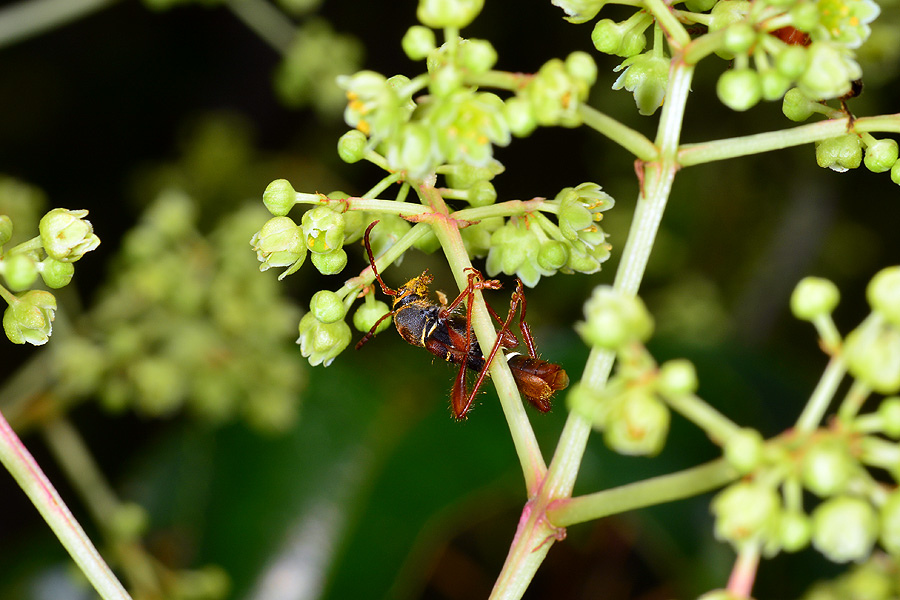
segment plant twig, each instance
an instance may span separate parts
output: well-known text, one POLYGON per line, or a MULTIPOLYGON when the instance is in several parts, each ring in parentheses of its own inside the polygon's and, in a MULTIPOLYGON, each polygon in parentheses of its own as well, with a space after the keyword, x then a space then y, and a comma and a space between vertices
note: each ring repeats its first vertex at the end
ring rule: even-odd
POLYGON ((35 506, 90 582, 104 600, 130 600, 130 596, 113 574, 59 495, 21 441, 0 413, 0 460, 13 476, 35 506))

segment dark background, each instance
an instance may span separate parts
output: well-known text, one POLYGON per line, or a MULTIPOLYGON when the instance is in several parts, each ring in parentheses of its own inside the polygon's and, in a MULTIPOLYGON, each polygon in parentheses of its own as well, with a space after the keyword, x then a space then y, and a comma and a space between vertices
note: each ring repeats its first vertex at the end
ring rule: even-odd
MULTIPOLYGON (((445 402, 453 371, 386 331, 359 354, 348 350, 331 367, 310 369, 297 351, 297 366, 310 374, 298 425, 282 436, 262 436, 239 423, 213 428, 185 417, 157 420, 107 415, 92 403, 79 406, 71 415, 122 498, 141 502, 152 515, 146 546, 174 569, 222 565, 233 580, 233 597, 252 597, 261 572, 283 558, 329 598, 486 598, 505 557, 524 499, 520 472, 493 391, 485 393, 467 423, 452 422, 445 402)), ((43 188, 51 206, 86 208, 103 245, 79 264, 75 285, 87 306, 109 271, 121 236, 133 224, 147 199, 144 175, 157 166, 177 161, 196 124, 212 114, 239 116, 260 158, 270 162, 268 174, 234 187, 235 200, 259 197, 271 178, 288 177, 299 191, 365 192, 379 177, 374 169, 340 163, 333 149, 345 127, 338 116, 281 106, 271 86, 280 57, 223 7, 188 5, 159 13, 128 0, 34 38, 0 49, 0 171, 43 188)), ((825 364, 810 325, 794 321, 787 308, 791 288, 805 274, 831 277, 845 293, 835 319, 845 332, 865 317, 864 285, 878 269, 897 262, 898 191, 887 175, 860 170, 841 174, 819 169, 811 146, 687 169, 679 174, 642 292, 658 322, 651 349, 659 360, 687 356, 697 364, 703 397, 737 422, 772 436, 792 424, 825 364)), ((725 583, 733 556, 729 547, 713 540, 706 496, 570 528, 568 540, 552 549, 527 596, 531 598, 689 598, 725 583)), ((561 363, 577 381, 588 351, 570 329, 593 285, 611 282, 616 258, 624 243, 638 187, 629 155, 584 128, 542 130, 495 153, 508 169, 495 182, 501 199, 553 196, 562 187, 595 180, 618 201, 605 220, 615 256, 598 275, 555 276, 529 293, 529 312, 543 355, 561 363)), ((590 25, 571 26, 550 3, 495 2, 462 34, 491 39, 500 54, 499 69, 528 72, 575 49, 590 50, 590 25)), ((62 550, 10 477, 0 476, 0 598, 79 597, 69 586, 43 597, 34 593, 69 563, 62 550)), ((363 66, 387 74, 420 72, 400 51, 399 39, 415 18, 415 2, 375 3, 328 0, 319 11, 337 31, 359 37, 367 48, 363 66)), ((703 434, 675 415, 669 445, 655 460, 615 457, 597 437, 589 446, 575 492, 584 493, 697 464, 717 454, 703 434)), ((714 98, 715 79, 728 63, 712 58, 699 68, 685 120, 685 143, 791 127, 775 102, 735 115, 714 98)), ((761 564, 757 597, 793 597, 832 569, 818 554, 808 551, 761 564)), ((638 116, 628 92, 611 92, 616 59, 597 56, 600 73, 591 104, 653 137, 656 118, 638 116)), ((884 59, 851 107, 859 116, 898 111, 896 66, 884 59)), ((98 538, 83 508, 47 454, 39 434, 24 438, 92 537, 98 538)), ((345 277, 318 278, 308 268, 287 287, 303 307, 316 289, 338 289, 345 277)), ((567 414, 561 397, 551 415, 531 417, 548 458, 567 414)), ((429 269, 448 282, 437 255, 411 254, 390 282, 429 269)), ((2 369, 8 374, 35 351, 6 344, 2 369)), ((349 273, 366 265, 358 247, 351 251, 349 273)))

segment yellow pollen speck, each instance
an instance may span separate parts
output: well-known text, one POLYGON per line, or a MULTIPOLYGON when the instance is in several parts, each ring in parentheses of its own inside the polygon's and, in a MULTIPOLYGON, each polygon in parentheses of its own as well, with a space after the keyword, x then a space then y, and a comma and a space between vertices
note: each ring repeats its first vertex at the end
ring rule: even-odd
POLYGON ((478 144, 487 144, 489 140, 488 140, 487 136, 482 134, 483 135, 478 136, 477 141, 478 144))
POLYGON ((859 26, 860 21, 859 21, 858 17, 854 16, 852 17, 851 17, 849 22, 852 27, 856 27, 859 26))
POLYGON ((370 134, 371 130, 370 126, 367 121, 361 119, 357 125, 357 129, 363 133, 368 136, 370 134))

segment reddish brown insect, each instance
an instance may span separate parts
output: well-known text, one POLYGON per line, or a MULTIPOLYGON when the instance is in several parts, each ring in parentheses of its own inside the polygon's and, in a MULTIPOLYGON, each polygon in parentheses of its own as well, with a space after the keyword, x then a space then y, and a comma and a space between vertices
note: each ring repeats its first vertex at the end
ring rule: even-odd
POLYGON ((509 329, 518 309, 519 315, 519 327, 528 352, 527 356, 514 352, 503 353, 507 361, 520 392, 538 411, 545 412, 551 410, 551 399, 554 393, 567 387, 569 381, 566 373, 560 366, 538 358, 533 338, 525 319, 526 304, 522 282, 517 279, 517 287, 511 298, 510 309, 504 322, 489 305, 488 310, 501 325, 496 341, 486 359, 473 333, 471 326, 472 300, 475 290, 500 289, 500 281, 486 279, 477 270, 469 268, 467 287, 450 303, 442 294, 439 305, 427 298, 432 277, 426 272, 394 290, 385 285, 377 270, 369 242, 369 235, 377 220, 366 229, 364 242, 372 269, 383 292, 393 298, 392 311, 381 318, 356 345, 357 350, 373 336, 378 325, 387 317, 393 315, 396 328, 406 342, 421 347, 444 360, 461 366, 451 391, 451 408, 455 419, 465 419, 488 372, 489 365, 501 347, 507 350, 517 347, 520 341, 509 329), (466 375, 468 369, 479 373, 472 391, 467 390, 466 375), (459 309, 464 301, 466 306, 464 314, 459 309))

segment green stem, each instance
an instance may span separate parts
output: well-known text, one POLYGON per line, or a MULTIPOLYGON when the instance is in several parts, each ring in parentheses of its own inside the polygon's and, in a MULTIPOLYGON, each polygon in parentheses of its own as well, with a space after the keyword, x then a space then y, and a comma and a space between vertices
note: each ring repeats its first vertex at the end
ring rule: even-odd
POLYGON ((789 129, 700 143, 683 145, 678 152, 678 161, 683 167, 743 156, 751 155, 810 143, 844 134, 848 132, 848 118, 826 120, 789 129))
POLYGON ((114 4, 116 0, 25 0, 0 9, 0 48, 19 42, 88 15, 93 12, 114 4))
POLYGON ((556 526, 565 527, 645 507, 690 497, 710 491, 736 479, 740 475, 723 459, 718 459, 705 464, 678 472, 660 476, 582 496, 555 501, 547 508, 547 517, 556 526))
POLYGON ((832 400, 837 389, 846 372, 846 362, 838 355, 831 358, 818 383, 797 421, 795 427, 798 433, 809 433, 818 428, 827 409, 832 400))
POLYGON ((871 395, 872 390, 863 380, 855 379, 852 384, 841 404, 838 410, 838 417, 843 422, 849 424, 854 420, 866 399, 871 395))
POLYGON ((264 0, 226 0, 225 4, 246 26, 278 52, 283 55, 287 54, 297 33, 297 28, 289 18, 273 4, 264 0))
POLYGON ((716 410, 700 398, 692 394, 666 396, 666 402, 675 410, 704 430, 709 437, 717 444, 723 444, 740 430, 739 426, 716 410))
POLYGON ((673 48, 678 49, 684 49, 691 41, 690 35, 678 19, 669 4, 663 0, 644 0, 643 4, 648 11, 656 18, 656 21, 665 32, 673 48))
MULTIPOLYGON (((657 134, 658 161, 643 165, 641 190, 634 218, 615 279, 614 288, 621 293, 630 296, 636 295, 647 264, 678 166, 676 155, 693 69, 676 56, 673 60, 673 65, 657 134)), ((513 544, 490 598, 520 598, 553 541, 560 538, 560 533, 546 518, 548 503, 570 497, 591 429, 590 421, 572 411, 568 417, 546 476, 541 486, 539 495, 525 506, 513 544)), ((614 358, 613 352, 594 349, 589 356, 581 384, 600 391, 607 380, 614 358)))
POLYGON ((861 117, 853 121, 853 130, 857 132, 871 132, 900 133, 900 112, 895 114, 874 116, 872 117, 861 117))
POLYGON ((0 297, 9 305, 11 305, 18 301, 18 299, 14 294, 7 290, 5 286, 0 285, 0 297))
MULTIPOLYGON (((546 467, 540 449, 524 408, 518 389, 510 371, 506 360, 493 360, 490 370, 491 379, 496 387, 501 406, 505 416, 522 469, 529 498, 533 495, 546 472, 546 467)), ((465 289, 468 284, 467 269, 472 266, 457 226, 450 217, 441 218, 436 215, 447 215, 447 208, 436 188, 420 184, 418 191, 423 200, 435 211, 436 217, 431 224, 435 234, 440 242, 460 290, 465 289)), ((476 290, 473 296, 472 326, 480 346, 485 349, 492 348, 496 339, 496 332, 480 291, 476 290)))
POLYGON ((122 504, 108 484, 77 429, 64 417, 45 422, 43 433, 47 446, 88 509, 92 517, 106 534, 115 549, 120 567, 130 586, 135 591, 139 590, 151 597, 161 597, 160 583, 154 571, 154 563, 144 550, 129 540, 125 540, 115 534, 116 528, 113 521, 122 508, 122 504))
POLYGON ((415 204, 401 203, 394 200, 371 199, 355 197, 344 199, 330 199, 321 194, 303 193, 298 191, 295 198, 295 204, 334 205, 344 205, 350 210, 370 211, 385 214, 395 214, 402 217, 419 216, 430 212, 427 207, 415 204))
POLYGON ((36 462, 4 418, 0 413, 0 460, 25 492, 90 582, 104 600, 130 600, 130 596, 115 577, 87 536, 36 462))
POLYGON ((655 160, 658 154, 658 148, 641 133, 629 127, 596 109, 582 103, 576 108, 584 124, 607 137, 612 141, 620 145, 641 160, 647 162, 655 160))

